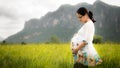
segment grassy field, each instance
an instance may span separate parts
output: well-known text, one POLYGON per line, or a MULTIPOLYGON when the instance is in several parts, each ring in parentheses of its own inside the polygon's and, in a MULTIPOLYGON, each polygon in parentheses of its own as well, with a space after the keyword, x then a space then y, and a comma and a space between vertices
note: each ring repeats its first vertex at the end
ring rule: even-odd
MULTIPOLYGON (((0 45, 0 68, 73 68, 73 59, 70 48, 70 44, 29 44, 25 45, 17 44, 10 45, 10 44, 8 45, 0 45)), ((100 65, 98 65, 94 67, 88 67, 91 68, 120 68, 120 44, 116 44, 108 43, 110 44, 106 43, 108 44, 94 44, 95 47, 98 53, 103 60, 103 63, 100 65)))

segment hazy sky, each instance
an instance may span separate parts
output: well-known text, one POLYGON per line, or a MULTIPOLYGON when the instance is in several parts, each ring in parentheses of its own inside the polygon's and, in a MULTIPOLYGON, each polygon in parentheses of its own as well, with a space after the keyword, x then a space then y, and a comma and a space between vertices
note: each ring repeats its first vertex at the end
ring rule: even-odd
MULTIPOLYGON (((24 26, 25 21, 27 21, 32 18, 39 18, 44 15, 48 12, 50 11, 54 11, 63 4, 68 4, 75 5, 82 2, 86 2, 92 4, 97 0, 0 0, 0 36, 4 38, 8 38, 7 37, 16 33, 22 30, 24 26)), ((103 2, 114 5, 119 6, 120 6, 120 0, 102 0, 103 2)))

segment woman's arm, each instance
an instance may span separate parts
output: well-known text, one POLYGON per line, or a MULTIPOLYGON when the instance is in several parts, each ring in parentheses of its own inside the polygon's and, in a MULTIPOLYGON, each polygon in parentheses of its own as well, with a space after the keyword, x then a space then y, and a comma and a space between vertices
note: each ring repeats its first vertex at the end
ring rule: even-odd
POLYGON ((73 53, 77 53, 78 51, 79 50, 87 44, 86 42, 83 42, 79 43, 79 45, 75 48, 71 49, 73 50, 73 53))

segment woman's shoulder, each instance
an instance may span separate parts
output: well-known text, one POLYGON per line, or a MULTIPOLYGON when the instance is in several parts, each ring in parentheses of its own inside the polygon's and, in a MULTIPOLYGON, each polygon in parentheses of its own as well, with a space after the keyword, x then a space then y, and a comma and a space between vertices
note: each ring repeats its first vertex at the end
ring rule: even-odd
POLYGON ((91 20, 86 23, 85 22, 85 26, 84 24, 85 28, 93 28, 94 26, 94 24, 91 20))
POLYGON ((93 25, 94 24, 90 19, 89 21, 84 24, 86 25, 93 25))

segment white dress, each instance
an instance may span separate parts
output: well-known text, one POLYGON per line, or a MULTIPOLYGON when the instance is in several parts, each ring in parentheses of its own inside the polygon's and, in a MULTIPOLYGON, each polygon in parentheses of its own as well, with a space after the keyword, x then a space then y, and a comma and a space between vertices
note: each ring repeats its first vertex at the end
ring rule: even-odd
POLYGON ((82 26, 78 31, 76 35, 75 34, 71 40, 71 47, 72 49, 78 46, 78 43, 82 42, 86 42, 87 44, 83 47, 76 53, 73 53, 74 58, 74 62, 82 63, 84 65, 93 66, 98 64, 99 62, 100 57, 99 56, 94 47, 92 42, 93 40, 93 38, 95 31, 94 23, 90 20, 82 26))

